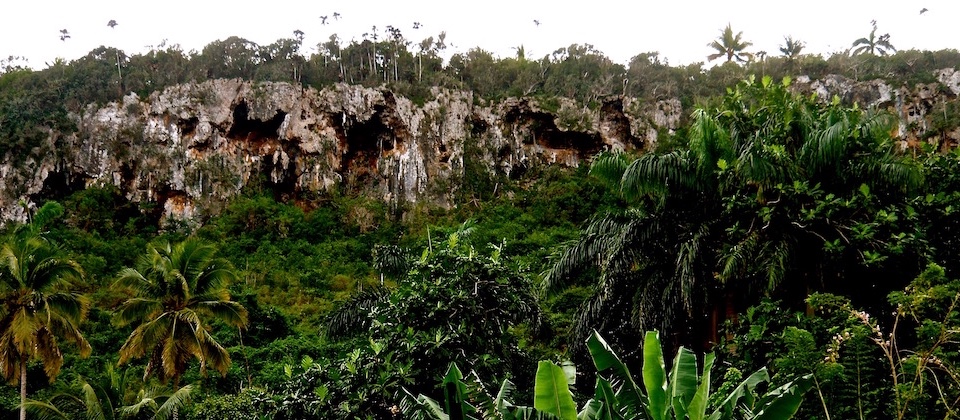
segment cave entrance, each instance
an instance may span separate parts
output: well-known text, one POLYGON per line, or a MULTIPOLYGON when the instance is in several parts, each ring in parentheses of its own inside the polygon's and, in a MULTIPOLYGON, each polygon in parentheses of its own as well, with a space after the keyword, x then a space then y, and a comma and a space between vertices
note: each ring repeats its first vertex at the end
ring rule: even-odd
POLYGON ((38 193, 31 195, 30 199, 35 202, 43 202, 49 200, 62 201, 74 193, 86 188, 86 179, 83 177, 74 177, 71 180, 66 172, 50 172, 44 180, 41 189, 38 193))
POLYGON ((274 161, 273 155, 263 157, 260 166, 260 180, 262 188, 271 193, 276 201, 281 202, 289 202, 297 198, 298 191, 295 165, 291 162, 291 168, 285 169, 279 167, 280 163, 274 161), (280 171, 280 175, 278 180, 274 182, 273 175, 274 171, 280 171))
POLYGON ((372 117, 366 121, 352 121, 345 130, 346 138, 345 146, 346 150, 342 158, 341 167, 344 172, 376 172, 378 160, 384 152, 392 151, 400 140, 394 131, 385 121, 384 114, 386 107, 378 104, 372 117))
POLYGON ((249 118, 249 107, 245 101, 241 101, 234 109, 233 114, 233 123, 227 134, 227 138, 237 140, 241 140, 256 144, 262 143, 268 140, 278 140, 280 128, 287 114, 278 109, 273 118, 267 121, 263 121, 249 118))

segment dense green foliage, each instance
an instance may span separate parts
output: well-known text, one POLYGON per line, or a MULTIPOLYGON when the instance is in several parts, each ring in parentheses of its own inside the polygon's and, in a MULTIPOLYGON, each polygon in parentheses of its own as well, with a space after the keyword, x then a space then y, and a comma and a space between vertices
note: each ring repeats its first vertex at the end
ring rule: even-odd
POLYGON ((853 295, 868 302, 878 302, 886 293, 872 294, 872 290, 888 291, 916 273, 928 248, 919 226, 918 213, 909 200, 921 186, 922 172, 917 161, 897 153, 888 134, 892 121, 883 115, 838 103, 822 106, 813 98, 788 93, 789 78, 778 84, 768 78, 743 82, 729 91, 720 107, 695 111, 686 147, 638 156, 602 155, 593 163, 592 172, 609 182, 627 202, 627 208, 594 217, 574 244, 561 252, 545 278, 547 287, 562 288, 583 270, 593 266, 600 270, 591 304, 579 317, 578 336, 584 339, 593 327, 625 346, 636 345, 636 331, 647 329, 675 329, 679 342, 697 346, 718 342, 716 327, 723 317, 731 317, 765 295, 782 296, 791 307, 803 306, 803 298, 812 289, 853 295), (618 323, 627 318, 636 329, 624 329, 618 323))

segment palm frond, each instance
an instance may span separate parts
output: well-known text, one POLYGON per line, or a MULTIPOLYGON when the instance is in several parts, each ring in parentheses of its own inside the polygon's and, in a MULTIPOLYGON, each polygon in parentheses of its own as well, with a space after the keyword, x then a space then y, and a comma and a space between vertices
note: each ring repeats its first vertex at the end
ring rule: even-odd
POLYGON ((27 400, 24 405, 26 408, 27 413, 29 413, 31 419, 42 420, 70 420, 74 417, 68 415, 60 410, 57 406, 49 402, 34 400, 27 400))
POLYGON ((697 285, 697 280, 700 276, 700 271, 703 264, 701 250, 706 245, 702 242, 707 239, 710 233, 710 228, 708 224, 701 224, 689 239, 683 242, 680 246, 676 263, 676 274, 678 278, 682 300, 685 308, 688 312, 692 311, 693 305, 693 296, 694 290, 697 285))
POLYGON ((86 408, 86 415, 89 420, 105 420, 113 418, 113 408, 110 400, 106 399, 107 407, 103 406, 104 399, 102 393, 97 392, 94 387, 80 377, 81 393, 83 399, 83 403, 86 408))
POLYGON ((328 337, 344 337, 354 333, 365 331, 369 325, 370 320, 369 315, 372 308, 387 301, 390 295, 389 289, 376 287, 367 289, 344 302, 329 315, 325 324, 324 334, 328 337))
POLYGON ((201 300, 203 301, 191 302, 189 306, 194 307, 229 325, 235 327, 243 327, 247 325, 248 319, 248 315, 246 310, 240 303, 227 300, 201 300))
POLYGON ((765 259, 767 283, 766 286, 767 290, 777 290, 785 277, 789 267, 791 256, 794 255, 792 248, 787 241, 780 241, 772 245, 768 244, 765 254, 767 255, 765 259))
POLYGON ((848 135, 850 131, 849 122, 846 118, 841 118, 822 130, 812 134, 813 138, 807 140, 801 148, 801 161, 804 167, 809 171, 811 176, 829 176, 837 171, 835 167, 839 162, 846 152, 849 144, 848 135))
POLYGON ((628 269, 636 262, 641 248, 636 245, 655 235, 660 226, 641 211, 635 209, 620 213, 605 213, 591 218, 578 239, 564 244, 559 250, 550 255, 547 268, 542 275, 544 288, 547 292, 560 288, 571 278, 586 268, 593 266, 599 268, 602 273, 628 269))
POLYGON ((736 244, 730 247, 721 257, 723 263, 723 267, 719 279, 725 283, 737 277, 744 276, 748 268, 755 260, 758 243, 758 233, 754 231, 749 233, 746 237, 742 239, 736 244))
POLYGON ((697 186, 699 179, 696 167, 697 162, 692 162, 688 151, 675 151, 664 154, 658 154, 652 153, 643 155, 630 163, 624 172, 620 186, 620 192, 627 200, 636 200, 648 194, 657 195, 661 200, 670 195, 683 191, 689 191, 697 186))
POLYGON ((171 418, 175 418, 177 411, 190 403, 194 389, 193 385, 186 385, 167 397, 156 411, 154 419, 159 420, 166 420, 171 418))
POLYGON ((113 320, 114 324, 118 326, 125 326, 135 322, 140 321, 150 316, 153 316, 162 312, 163 308, 162 302, 152 298, 132 298, 123 302, 114 313, 113 320))
POLYGON ((143 412, 150 414, 152 414, 156 412, 158 408, 158 404, 152 395, 148 395, 145 390, 141 389, 138 393, 136 401, 132 404, 121 407, 119 411, 121 418, 134 418, 139 416, 143 412))
POLYGON ((205 376, 207 368, 211 368, 221 374, 221 376, 226 376, 227 371, 231 363, 229 352, 221 345, 217 342, 205 330, 200 334, 204 337, 200 343, 201 351, 201 374, 205 376))
POLYGON ((78 323, 85 319, 91 304, 89 298, 78 293, 64 292, 56 292, 44 295, 44 311, 74 323, 78 323))
POLYGON ((604 152, 595 157, 590 166, 590 174, 597 177, 609 185, 619 188, 619 184, 629 162, 625 154, 621 153, 614 153, 604 152))

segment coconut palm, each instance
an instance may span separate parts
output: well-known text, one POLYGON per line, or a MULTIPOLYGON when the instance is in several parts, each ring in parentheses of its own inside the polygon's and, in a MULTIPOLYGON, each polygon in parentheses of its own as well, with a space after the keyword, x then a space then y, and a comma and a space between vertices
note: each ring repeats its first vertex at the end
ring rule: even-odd
POLYGON ((868 37, 860 38, 854 41, 852 45, 853 49, 851 52, 852 55, 861 55, 866 54, 874 56, 879 55, 884 56, 891 52, 896 52, 896 48, 889 42, 890 34, 884 34, 876 37, 877 26, 875 21, 871 21, 872 29, 868 37))
POLYGON ((246 326, 247 314, 243 306, 231 300, 226 287, 236 276, 232 267, 225 259, 215 257, 216 248, 195 238, 190 238, 175 245, 168 243, 148 246, 147 252, 140 260, 137 268, 127 268, 121 271, 115 285, 132 290, 134 296, 123 303, 116 312, 115 321, 120 326, 132 324, 138 325, 120 349, 120 365, 134 358, 147 357, 145 377, 154 375, 164 382, 172 379, 175 392, 179 388, 179 381, 192 358, 199 361, 201 375, 210 367, 224 375, 230 364, 229 355, 225 348, 214 339, 209 330, 209 322, 216 319, 236 328, 246 326))
POLYGON ((779 50, 788 61, 793 61, 800 57, 802 50, 806 46, 804 42, 799 40, 795 40, 792 36, 785 36, 784 39, 785 43, 779 47, 779 50))
POLYGON ((26 415, 23 404, 26 400, 27 365, 30 360, 40 361, 48 378, 52 381, 57 377, 63 363, 63 356, 60 346, 61 339, 75 343, 84 357, 90 354, 91 349, 89 344, 80 333, 79 324, 85 317, 90 304, 85 298, 68 290, 71 280, 82 278, 82 269, 77 263, 62 256, 57 248, 38 233, 35 224, 20 230, 0 248, 0 338, 0 371, 8 382, 20 384, 21 409, 19 418, 24 419, 26 415))
POLYGON ((735 60, 739 62, 747 62, 753 55, 744 51, 752 45, 752 43, 742 40, 742 32, 737 32, 735 36, 729 23, 726 28, 721 31, 721 35, 714 41, 707 45, 718 52, 714 54, 708 55, 708 60, 713 60, 721 57, 726 56, 728 62, 735 60))

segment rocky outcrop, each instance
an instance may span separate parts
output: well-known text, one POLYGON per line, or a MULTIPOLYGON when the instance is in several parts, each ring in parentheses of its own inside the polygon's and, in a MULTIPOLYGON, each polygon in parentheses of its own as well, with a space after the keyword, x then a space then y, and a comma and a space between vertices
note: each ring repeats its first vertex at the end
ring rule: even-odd
MULTIPOLYGON (((319 91, 283 83, 257 83, 234 80, 214 80, 174 86, 143 99, 132 94, 115 103, 89 106, 73 117, 78 130, 71 133, 50 132, 48 142, 29 156, 5 156, 0 164, 0 222, 24 220, 33 203, 94 185, 114 185, 132 202, 153 203, 164 219, 195 219, 254 184, 267 188, 284 200, 295 200, 336 189, 365 194, 395 205, 425 201, 435 205, 452 206, 465 172, 465 160, 473 159, 492 174, 517 179, 538 165, 578 166, 600 151, 650 148, 662 136, 679 128, 684 111, 677 97, 652 102, 622 97, 605 98, 599 108, 591 108, 562 97, 545 104, 529 98, 513 98, 490 104, 463 91, 432 89, 432 98, 421 106, 384 88, 374 89, 341 84, 319 91)), ((800 76, 792 88, 830 101, 835 95, 845 102, 888 109, 901 120, 897 135, 905 148, 926 142, 950 149, 960 144, 959 116, 960 71, 946 69, 936 72, 937 83, 895 87, 878 80, 860 82, 834 75, 817 81, 800 76)))
POLYGON ((960 71, 949 68, 936 71, 933 75, 937 81, 933 83, 923 83, 912 86, 892 86, 881 80, 858 81, 833 74, 820 80, 812 80, 808 77, 799 77, 792 86, 795 90, 807 94, 814 94, 825 102, 831 101, 835 96, 845 103, 851 104, 855 103, 862 107, 873 107, 887 110, 898 118, 899 122, 895 135, 903 148, 918 147, 922 141, 945 150, 956 148, 960 143, 960 129, 955 122, 960 118, 957 114, 957 98, 960 93, 960 71))
POLYGON ((543 110, 533 99, 511 99, 495 104, 481 105, 470 92, 433 89, 433 99, 420 106, 386 89, 373 89, 342 84, 319 91, 283 83, 255 83, 236 80, 215 80, 171 87, 142 99, 133 94, 104 106, 91 105, 74 117, 78 128, 75 133, 52 133, 41 158, 7 157, 0 171, 6 181, 0 193, 1 220, 24 220, 24 208, 55 191, 65 193, 94 185, 115 185, 132 202, 157 203, 165 218, 192 219, 237 194, 245 187, 257 183, 275 192, 279 198, 291 200, 309 194, 340 189, 364 193, 395 204, 425 201, 450 207, 464 172, 464 159, 480 159, 489 171, 516 178, 535 165, 556 164, 575 167, 601 150, 635 149, 655 140, 648 131, 674 130, 679 121, 680 106, 646 115, 647 107, 627 107, 623 98, 610 98, 596 111, 566 101, 556 113, 543 110))

